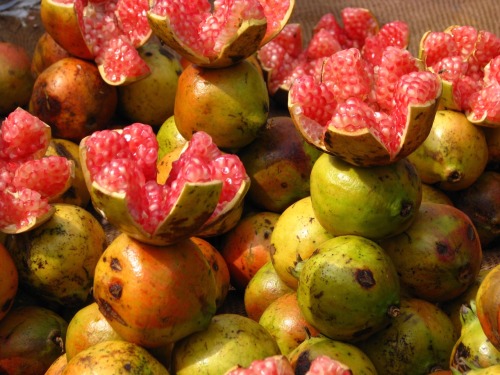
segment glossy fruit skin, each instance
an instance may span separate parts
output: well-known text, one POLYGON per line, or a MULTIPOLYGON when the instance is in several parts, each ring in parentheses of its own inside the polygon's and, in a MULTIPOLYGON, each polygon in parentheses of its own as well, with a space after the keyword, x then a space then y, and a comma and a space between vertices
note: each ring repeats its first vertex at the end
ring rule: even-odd
POLYGON ((264 311, 259 319, 259 323, 266 328, 275 339, 282 353, 286 356, 301 343, 310 337, 319 336, 319 332, 305 320, 299 307, 297 299, 296 291, 286 294, 278 298, 269 305, 264 311))
POLYGON ((291 205, 281 213, 271 236, 272 249, 271 254, 271 258, 276 272, 282 281, 290 288, 296 290, 298 285, 298 274, 294 271, 296 264, 309 258, 319 245, 326 240, 333 238, 333 235, 324 228, 319 222, 315 215, 312 204, 311 197, 309 196, 299 200, 291 205))
POLYGON ((477 315, 475 303, 472 301, 470 305, 462 305, 460 312, 461 316, 462 328, 461 333, 452 350, 450 357, 450 369, 465 372, 473 368, 485 368, 500 364, 500 352, 495 347, 485 334, 477 315))
POLYGON ((2 268, 0 272, 0 321, 6 316, 13 306, 14 299, 17 293, 19 285, 19 275, 16 266, 12 257, 4 245, 0 241, 0 263, 2 264, 2 268))
POLYGON ((192 333, 206 328, 216 310, 216 288, 214 276, 205 256, 194 242, 187 240, 168 246, 155 246, 140 242, 122 233, 107 247, 96 266, 93 293, 100 310, 117 333, 126 340, 147 347, 159 347, 176 341, 192 333))
POLYGON ((485 169, 488 161, 488 147, 483 130, 469 122, 463 113, 450 110, 440 110, 436 113, 430 133, 425 140, 408 158, 416 167, 423 183, 434 184, 446 191, 458 191, 466 188, 473 184, 485 169))
POLYGON ((179 78, 175 100, 174 111, 175 121, 179 131, 183 137, 189 140, 194 132, 202 130, 208 133, 219 148, 236 150, 251 143, 257 136, 260 129, 265 125, 269 112, 269 97, 266 85, 261 75, 252 63, 245 60, 230 67, 218 69, 203 68, 192 64, 185 68, 179 78))
POLYGON ((476 229, 468 216, 458 209, 452 206, 428 202, 423 202, 413 224, 402 234, 378 242, 390 256, 397 268, 401 281, 402 286, 415 296, 429 301, 438 302, 448 301, 462 294, 468 287, 472 285, 480 270, 483 257, 481 245, 476 229))
POLYGON ((397 312, 400 299, 400 288, 399 277, 392 261, 382 248, 374 242, 363 237, 350 235, 334 237, 318 246, 317 251, 300 266, 297 292, 298 304, 306 320, 322 334, 332 339, 350 342, 360 341, 383 329, 397 312))
POLYGON ((104 341, 93 346, 79 353, 69 361, 63 373, 67 375, 90 375, 98 373, 101 374, 118 374, 124 371, 128 374, 133 375, 151 374, 164 375, 170 374, 165 367, 159 362, 145 349, 135 344, 124 341, 104 341))
POLYGON ((31 60, 31 72, 35 80, 44 70, 57 61, 63 58, 69 57, 71 56, 67 50, 66 50, 55 41, 49 33, 45 32, 38 39, 33 52, 33 56, 31 60))
POLYGON ((274 339, 263 326, 253 320, 238 314, 228 313, 215 315, 206 329, 178 341, 174 347, 172 364, 174 373, 178 375, 222 374, 238 365, 245 367, 250 365, 253 360, 265 358, 269 356, 280 354, 280 350, 274 339))
POLYGON ((191 237, 191 239, 199 248, 205 256, 212 270, 215 279, 216 287, 216 307, 218 308, 222 306, 226 298, 230 288, 230 273, 226 262, 223 256, 215 246, 207 240, 199 237, 191 237))
POLYGON ((500 172, 491 170, 485 170, 471 186, 457 193, 454 197, 454 205, 468 215, 473 223, 478 233, 483 248, 487 248, 491 244, 495 242, 500 235, 500 172))
POLYGON ((390 165, 367 168, 353 166, 336 157, 324 153, 316 160, 311 173, 311 196, 313 208, 317 219, 324 228, 334 235, 357 235, 372 239, 379 239, 396 235, 401 233, 409 227, 417 214, 422 198, 421 180, 415 168, 406 158, 390 165))
POLYGON ((67 358, 65 353, 63 353, 53 362, 47 370, 44 375, 62 375, 65 368, 67 364, 67 358))
POLYGON ((500 292, 499 288, 500 284, 500 264, 491 269, 481 282, 477 291, 475 300, 478 319, 484 332, 484 333, 495 348, 500 351, 500 334, 499 330, 500 312, 500 305, 499 300, 500 292))
POLYGON ((109 323, 99 310, 99 308, 96 302, 92 302, 75 313, 69 322, 66 335, 65 344, 66 357, 68 361, 82 351, 100 342, 115 340, 123 340, 113 329, 109 323))
POLYGON ((6 116, 18 107, 23 107, 28 103, 33 87, 34 80, 31 74, 31 59, 26 49, 19 45, 8 42, 0 42, 0 96, 3 98, 0 102, 0 115, 6 116))
POLYGON ((60 315, 49 309, 38 306, 23 306, 12 310, 0 323, 0 372, 15 375, 31 374, 36 375, 43 375, 50 366, 61 354, 64 350, 64 342, 68 323, 60 315))
POLYGON ((402 298, 399 309, 399 314, 392 320, 390 325, 361 343, 360 347, 371 359, 379 373, 389 374, 423 374, 438 368, 443 369, 448 368, 448 363, 451 351, 457 338, 453 325, 450 319, 442 310, 432 303, 424 300, 412 298, 402 298))
POLYGON ((286 285, 276 272, 274 267, 271 261, 267 261, 256 273, 249 282, 244 292, 244 301, 245 311, 248 317, 258 322, 264 311, 271 303, 285 294, 293 292, 294 290, 286 285))
POLYGON ((231 276, 231 282, 234 287, 241 290, 245 289, 251 279, 264 264, 271 260, 271 237, 275 224, 280 215, 274 212, 262 211, 249 214, 241 219, 233 229, 225 234, 221 241, 221 253, 225 260, 229 269, 231 276))
POLYGON ((106 246, 106 235, 103 228, 97 219, 88 211, 78 206, 68 204, 58 203, 54 204, 55 212, 49 220, 37 228, 28 232, 7 237, 6 245, 14 260, 19 271, 20 283, 46 301, 68 308, 80 308, 89 300, 93 281, 95 267, 106 246))
POLYGON ((150 43, 143 46, 139 49, 139 54, 148 65, 151 71, 149 75, 144 78, 126 85, 122 85, 118 86, 118 102, 117 111, 131 122, 139 122, 147 124, 157 128, 168 118, 173 115, 173 110, 179 75, 181 74, 182 70, 180 63, 176 57, 166 49, 155 43, 150 43))
POLYGON ((321 355, 325 355, 346 365, 350 368, 353 374, 366 375, 376 375, 377 371, 373 363, 367 355, 356 345, 341 341, 333 340, 323 336, 318 337, 312 337, 304 341, 295 349, 289 353, 288 357, 296 374, 306 374, 310 367, 313 360, 321 355))
POLYGON ((95 131, 103 129, 108 126, 117 106, 117 93, 116 88, 105 83, 100 74, 95 63, 72 57, 67 57, 56 62, 43 71, 36 79, 29 103, 29 112, 51 125, 54 137, 67 139, 79 143, 81 139, 95 131))
POLYGON ((249 145, 240 150, 238 154, 244 165, 251 181, 250 188, 248 194, 253 203, 264 210, 280 213, 293 203, 309 195, 310 175, 313 164, 322 152, 307 143, 296 129, 290 116, 269 117, 265 127, 261 129, 256 139, 249 145))

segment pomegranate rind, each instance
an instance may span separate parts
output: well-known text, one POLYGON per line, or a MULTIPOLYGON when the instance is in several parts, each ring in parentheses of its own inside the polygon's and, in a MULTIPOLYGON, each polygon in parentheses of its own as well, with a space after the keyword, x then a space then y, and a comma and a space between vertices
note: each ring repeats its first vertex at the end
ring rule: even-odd
POLYGON ((214 181, 199 183, 186 183, 182 189, 173 207, 158 226, 153 233, 146 232, 143 228, 131 215, 129 205, 129 200, 125 193, 118 193, 106 190, 92 180, 89 171, 86 167, 87 163, 85 137, 80 144, 80 155, 86 184, 89 190, 93 206, 109 223, 124 233, 142 242, 159 246, 170 245, 193 236, 211 216, 217 206, 222 188, 222 181, 214 181))
POLYGON ((202 237, 208 237, 217 236, 226 233, 237 225, 242 216, 244 208, 245 198, 250 186, 250 178, 247 176, 243 181, 238 191, 230 202, 227 203, 222 210, 215 216, 208 219, 202 226, 196 235, 202 237))
POLYGON ((399 150, 396 154, 392 154, 368 128, 360 129, 356 131, 344 131, 329 125, 324 134, 319 132, 313 133, 307 129, 322 129, 321 125, 314 120, 303 115, 299 104, 293 103, 289 96, 289 112, 296 127, 307 142, 324 152, 336 156, 353 165, 366 167, 391 164, 409 155, 423 143, 431 130, 434 117, 438 109, 439 100, 434 100, 418 105, 409 105, 406 118, 406 124, 401 139, 399 150))
POLYGON ((41 0, 40 7, 40 17, 45 30, 56 42, 72 55, 84 59, 93 60, 93 55, 88 48, 81 32, 79 22, 76 13, 74 2, 60 2, 52 0, 41 0))
POLYGON ((148 15, 148 20, 153 33, 157 36, 168 46, 187 60, 197 65, 205 67, 220 68, 232 65, 254 54, 258 49, 266 33, 267 25, 267 20, 261 19, 244 20, 237 31, 227 43, 215 57, 209 58, 195 51, 186 43, 179 38, 175 32, 168 17, 158 15, 149 10, 148 15))
MULTIPOLYGON (((1 228, 0 233, 9 234, 18 234, 30 231, 35 229, 46 222, 52 217, 55 212, 55 206, 50 205, 47 211, 41 215, 33 216, 29 217, 27 222, 23 225, 19 225, 13 224, 5 226, 1 228)), ((18 193, 12 193, 15 195, 18 193)))
MULTIPOLYGON (((293 12, 295 5, 295 0, 288 0, 288 6, 284 13, 277 15, 278 21, 272 20, 268 13, 268 8, 272 13, 277 11, 276 7, 273 7, 273 4, 266 4, 270 1, 261 1, 264 7, 264 11, 268 20, 266 32, 263 38, 260 43, 260 47, 266 44, 277 36, 289 21, 293 12)), ((282 4, 283 0, 278 3, 282 4)))

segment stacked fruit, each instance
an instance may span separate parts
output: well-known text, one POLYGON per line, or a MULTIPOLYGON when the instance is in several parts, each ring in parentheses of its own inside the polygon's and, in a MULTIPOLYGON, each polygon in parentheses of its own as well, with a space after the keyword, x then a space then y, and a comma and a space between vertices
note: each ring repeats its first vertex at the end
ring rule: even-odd
POLYGON ((0 222, 2 230, 0 291, 0 373, 87 373, 119 367, 143 373, 299 374, 425 374, 438 370, 462 373, 499 364, 495 270, 481 270, 484 250, 498 240, 498 139, 497 105, 499 38, 466 26, 423 35, 419 59, 408 52, 409 27, 399 19, 381 26, 368 9, 348 8, 341 11, 342 23, 329 13, 315 25, 309 45, 303 48, 300 24, 287 24, 294 1, 195 1, 163 0, 152 3, 134 0, 84 1, 41 0, 41 16, 46 32, 40 39, 30 68, 25 57, 9 58, 20 72, 12 77, 20 89, 6 109, 0 137, 0 222), (284 105, 291 116, 270 117, 270 104, 284 105), (244 306, 236 313, 232 295, 244 306))

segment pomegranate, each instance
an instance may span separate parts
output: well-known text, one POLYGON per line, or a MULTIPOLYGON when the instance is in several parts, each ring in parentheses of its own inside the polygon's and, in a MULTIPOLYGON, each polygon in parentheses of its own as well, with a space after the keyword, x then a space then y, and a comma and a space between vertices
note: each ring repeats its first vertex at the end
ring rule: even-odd
POLYGON ((17 293, 19 285, 19 274, 11 255, 2 243, 0 243, 0 258, 2 266, 2 270, 0 272, 0 321, 6 316, 13 306, 14 298, 17 293))
MULTIPOLYGON (((373 375, 377 374, 377 370, 368 356, 356 345, 341 341, 333 340, 323 336, 312 337, 304 341, 288 355, 291 364, 295 374, 306 375, 311 369, 312 365, 317 358, 327 357, 349 368, 351 372, 339 372, 343 375, 353 374, 366 375, 373 375)), ((316 373, 312 371, 311 375, 316 373)))
POLYGON ((441 101, 441 106, 448 109, 460 111, 466 114, 468 119, 475 124, 496 127, 500 125, 499 97, 500 93, 500 83, 498 74, 500 67, 500 38, 490 31, 478 29, 468 25, 453 25, 442 31, 429 31, 423 35, 420 41, 419 56, 425 64, 426 68, 439 74, 443 81, 443 95, 441 101))
POLYGON ((438 110, 435 116, 429 135, 425 140, 408 158, 416 168, 422 181, 428 184, 434 184, 441 189, 447 191, 459 191, 471 186, 484 171, 488 162, 488 148, 485 135, 482 128, 471 123, 462 112, 447 110, 438 110))
POLYGON ((26 50, 23 46, 8 42, 0 41, 0 96, 2 99, 0 102, 0 116, 5 116, 18 107, 24 107, 28 102, 33 86, 34 80, 31 74, 31 58, 26 50))
POLYGON ((308 338, 320 335, 319 331, 306 321, 299 307, 297 297, 297 293, 293 291, 282 296, 271 302, 263 312, 259 320, 259 324, 266 328, 276 341, 281 351, 281 353, 287 355, 301 343, 308 338))
POLYGON ((129 235, 149 243, 160 245, 171 244, 202 232, 206 227, 218 222, 219 218, 230 214, 231 209, 236 208, 248 189, 248 177, 240 160, 236 155, 222 153, 212 141, 208 134, 201 132, 195 133, 178 160, 173 162, 171 171, 166 182, 162 184, 157 183, 157 164, 158 143, 151 126, 136 123, 117 130, 106 130, 95 132, 80 142, 80 156, 88 189, 94 206, 110 223, 129 235))
POLYGON ((33 52, 33 56, 31 60, 31 72, 35 80, 44 70, 57 61, 63 58, 70 57, 70 53, 57 43, 48 32, 44 32, 38 39, 33 52))
POLYGON ((295 271, 296 265, 300 262, 308 259, 320 244, 334 236, 320 224, 314 212, 311 197, 305 197, 290 205, 280 216, 271 235, 271 258, 275 271, 284 284, 290 288, 296 290, 298 283, 298 275, 295 271))
POLYGON ((69 360, 82 351, 100 342, 115 340, 124 340, 114 330, 101 312, 96 302, 93 302, 78 310, 73 316, 69 322, 67 329, 65 340, 65 352, 67 360, 69 360))
POLYGON ((256 139, 250 144, 238 151, 238 155, 243 163, 251 181, 248 195, 252 203, 264 210, 280 213, 293 203, 309 195, 310 180, 309 179, 311 170, 314 163, 321 154, 319 150, 307 143, 297 130, 289 116, 278 116, 269 118, 266 124, 259 132, 256 139))
POLYGON ((218 147, 228 150, 237 150, 249 144, 255 140, 260 130, 265 126, 270 108, 269 96, 263 78, 253 64, 246 60, 240 62, 224 68, 214 69, 191 64, 184 69, 179 78, 174 105, 174 114, 176 126, 183 137, 189 140, 196 131, 203 131, 209 134, 218 147))
POLYGON ((268 306, 283 295, 293 292, 294 290, 286 285, 276 272, 274 267, 271 261, 269 261, 260 268, 250 280, 244 291, 244 303, 245 311, 248 317, 258 322, 263 313, 268 306))
POLYGON ((325 59, 322 65, 320 79, 316 76, 305 74, 295 80, 289 91, 288 109, 296 126, 308 142, 322 150, 357 166, 372 166, 393 163, 411 154, 425 139, 430 131, 441 91, 440 79, 436 74, 421 70, 417 60, 408 51, 398 47, 388 47, 383 51, 379 65, 372 66, 362 55, 359 49, 351 48, 339 51, 325 59))
POLYGON ((404 232, 414 221, 421 203, 422 195, 421 181, 416 169, 406 158, 391 164, 368 168, 351 165, 337 157, 324 153, 314 164, 311 174, 311 200, 315 216, 320 224, 329 232, 334 235, 347 235, 352 234, 374 239, 387 238, 404 232))
POLYGON ((394 264, 391 259, 379 245, 372 241, 363 237, 350 235, 352 236, 337 236, 320 244, 312 256, 299 265, 299 282, 297 290, 298 304, 306 321, 316 328, 320 333, 332 339, 350 342, 358 342, 369 337, 384 328, 397 313, 400 297, 400 286, 399 277, 394 264))
POLYGON ((340 11, 342 25, 338 22, 333 13, 325 13, 313 27, 311 37, 308 44, 304 47, 302 25, 298 23, 288 23, 279 35, 258 50, 258 58, 264 70, 267 74, 267 82, 270 95, 277 99, 277 103, 287 105, 283 94, 288 94, 291 85, 296 78, 304 74, 316 75, 320 73, 320 68, 323 60, 334 53, 347 48, 356 47, 361 51, 366 60, 373 64, 378 64, 382 53, 385 48, 391 46, 407 48, 409 40, 409 26, 403 21, 392 21, 381 26, 369 9, 348 7, 340 11))
POLYGON ((423 202, 411 226, 402 233, 378 242, 389 255, 396 266, 402 285, 413 295, 426 300, 436 302, 441 302, 450 300, 465 292, 468 287, 472 285, 480 270, 483 257, 480 241, 476 230, 470 218, 460 210, 453 206, 428 202, 423 202))
POLYGON ((224 375, 258 375, 262 374, 271 375, 294 375, 293 370, 286 356, 281 354, 282 355, 278 355, 267 357, 268 358, 254 360, 248 367, 237 366, 236 368, 228 370, 224 375))
POLYGON ((460 336, 455 343, 450 356, 450 368, 461 373, 468 373, 470 369, 485 368, 492 366, 500 365, 500 352, 489 340, 484 331, 476 313, 476 305, 472 300, 470 305, 462 305, 460 310, 462 327, 460 336))
POLYGON ((369 356, 380 374, 392 375, 407 374, 425 374, 437 369, 447 369, 452 349, 458 337, 455 333, 453 324, 448 316, 438 307, 432 303, 421 299, 409 298, 402 298, 399 309, 399 315, 392 320, 390 325, 359 344, 360 349, 369 356))
POLYGON ((95 217, 87 210, 75 205, 58 203, 53 205, 55 210, 50 219, 38 227, 27 232, 8 236, 6 240, 6 245, 14 260, 19 273, 20 283, 29 290, 35 293, 41 300, 52 304, 57 307, 64 307, 70 310, 79 309, 88 302, 91 292, 95 267, 106 245, 106 236, 103 228, 95 217))
POLYGON ((44 375, 46 371, 59 356, 64 353, 64 345, 66 332, 68 324, 58 313, 43 307, 32 305, 13 308, 8 315, 0 321, 0 370, 1 374, 18 375, 44 375))
POLYGON ((67 364, 67 360, 66 353, 63 353, 53 362, 47 370, 44 375, 62 375, 65 368, 67 364))
POLYGON ((270 240, 274 226, 280 215, 273 212, 261 211, 249 214, 242 218, 235 227, 224 235, 221 240, 221 254, 224 258, 231 274, 231 282, 234 287, 241 290, 245 289, 251 279, 264 264, 271 260, 271 245, 270 240))
POLYGON ((206 329, 216 310, 216 285, 213 272, 205 256, 194 241, 187 239, 168 246, 154 246, 136 240, 122 232, 106 249, 95 267, 93 294, 101 312, 115 331, 125 340, 146 347, 156 348, 174 342, 195 332, 206 329))
POLYGON ((3 121, 0 131, 0 231, 4 233, 20 233, 30 230, 48 220, 54 212, 50 201, 60 196, 70 187, 73 176, 74 164, 66 158, 57 156, 43 157, 47 151, 51 137, 51 127, 28 112, 19 107, 3 121))
POLYGON ((55 137, 68 139, 76 142, 95 131, 107 128, 115 112, 117 104, 117 93, 116 88, 105 83, 101 77, 95 64, 78 58, 68 57, 57 61, 42 72, 35 81, 29 104, 29 112, 51 125, 55 137))
POLYGON ((172 115, 161 124, 156 134, 158 142, 159 147, 158 152, 158 161, 160 162, 163 157, 167 154, 182 146, 186 143, 186 139, 182 136, 178 130, 176 125, 174 116, 172 115))
POLYGON ((135 344, 124 341, 104 341, 88 348, 69 360, 64 370, 63 374, 68 375, 91 375, 96 373, 103 374, 107 373, 112 374, 117 374, 125 372, 130 375, 154 374, 157 375, 169 375, 168 370, 145 349, 135 344))
POLYGON ((136 1, 124 0, 98 1, 76 0, 43 0, 40 5, 40 14, 42 23, 46 32, 50 34, 54 40, 71 54, 79 58, 95 60, 104 81, 112 85, 119 85, 143 78, 150 73, 148 65, 140 56, 136 49, 145 43, 152 34, 146 15, 149 5, 147 0, 136 1))
POLYGON ((141 57, 147 64, 151 72, 148 76, 140 80, 124 85, 118 86, 118 101, 117 112, 132 122, 139 122, 148 124, 158 129, 165 120, 173 114, 173 110, 179 75, 181 74, 182 70, 179 60, 172 52, 156 43, 151 42, 139 48, 138 50, 141 57))
POLYGON ((151 27, 156 35, 167 45, 176 51, 187 60, 200 66, 221 67, 228 66, 244 59, 255 53, 259 47, 265 44, 278 34, 290 18, 295 2, 294 0, 282 0, 278 1, 264 0, 248 0, 232 1, 216 0, 213 4, 206 0, 156 0, 147 14, 151 27))
POLYGON ((179 375, 223 374, 238 365, 245 367, 250 365, 253 361, 280 354, 279 348, 274 339, 265 328, 255 321, 244 316, 232 313, 225 313, 215 315, 206 329, 192 334, 176 342, 174 348, 172 356, 172 372, 179 375))
POLYGON ((500 350, 500 332, 499 328, 500 306, 498 302, 498 288, 499 284, 498 280, 500 275, 500 265, 496 265, 491 270, 484 278, 481 282, 475 296, 476 310, 477 316, 483 331, 486 336, 491 343, 498 350, 500 350))

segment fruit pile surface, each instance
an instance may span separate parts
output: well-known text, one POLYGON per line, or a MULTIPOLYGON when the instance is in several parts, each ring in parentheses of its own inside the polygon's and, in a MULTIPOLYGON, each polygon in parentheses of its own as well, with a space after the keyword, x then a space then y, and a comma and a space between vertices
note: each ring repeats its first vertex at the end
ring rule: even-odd
POLYGON ((41 24, 33 48, 0 39, 0 374, 69 374, 288 375, 499 374, 500 362, 500 35, 494 30, 453 20, 443 28, 428 24, 426 32, 413 35, 414 25, 405 13, 393 18, 365 7, 332 7, 306 23, 293 16, 305 5, 293 0, 43 0, 32 11, 41 24))

